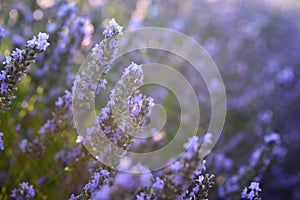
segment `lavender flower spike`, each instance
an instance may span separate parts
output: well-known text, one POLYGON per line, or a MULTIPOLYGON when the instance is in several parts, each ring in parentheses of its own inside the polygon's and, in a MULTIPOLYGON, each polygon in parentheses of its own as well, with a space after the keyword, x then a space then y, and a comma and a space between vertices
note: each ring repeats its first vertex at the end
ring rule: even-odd
POLYGON ((48 35, 44 33, 39 33, 37 38, 35 35, 33 39, 29 40, 26 44, 25 49, 21 50, 17 48, 8 56, 6 56, 5 60, 0 67, 0 111, 6 110, 8 105, 10 105, 15 97, 16 96, 12 93, 17 90, 17 85, 22 79, 26 74, 27 70, 30 65, 34 60, 37 55, 45 51, 48 46, 50 45, 47 40, 48 39, 48 35))

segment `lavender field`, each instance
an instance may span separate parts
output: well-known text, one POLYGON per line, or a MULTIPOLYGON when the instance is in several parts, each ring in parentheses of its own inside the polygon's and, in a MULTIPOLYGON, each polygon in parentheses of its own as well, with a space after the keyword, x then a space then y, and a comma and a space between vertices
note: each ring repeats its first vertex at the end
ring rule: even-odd
POLYGON ((0 0, 0 200, 23 200, 27 199, 50 200, 200 200, 233 200, 237 199, 254 200, 266 199, 277 200, 300 199, 300 160, 297 156, 300 150, 300 5, 297 1, 260 0, 181 0, 0 0))

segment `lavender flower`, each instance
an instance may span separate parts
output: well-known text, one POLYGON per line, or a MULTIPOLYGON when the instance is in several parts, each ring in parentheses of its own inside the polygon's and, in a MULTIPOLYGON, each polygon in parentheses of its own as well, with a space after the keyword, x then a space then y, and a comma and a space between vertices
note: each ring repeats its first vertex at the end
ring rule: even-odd
POLYGON ((39 33, 37 39, 35 35, 33 38, 34 39, 29 40, 27 43, 30 48, 32 48, 36 47, 38 51, 45 51, 50 44, 47 41, 49 37, 50 36, 45 33, 39 33))
POLYGON ((170 167, 159 171, 157 176, 153 180, 151 185, 140 190, 136 197, 138 199, 171 199, 208 199, 209 190, 213 187, 214 183, 214 175, 205 174, 206 171, 205 160, 199 160, 200 137, 193 137, 184 145, 186 149, 193 149, 185 153, 190 155, 188 156, 183 156, 178 160, 171 164, 170 167))
POLYGON ((27 182, 23 182, 19 184, 19 188, 17 189, 13 189, 11 196, 10 194, 11 199, 16 200, 26 200, 34 197, 35 196, 35 192, 33 186, 28 184, 27 182))
POLYGON ((23 139, 20 144, 19 147, 22 152, 24 152, 27 144, 28 142, 28 140, 27 139, 23 139))
MULTIPOLYGON (((96 44, 91 53, 87 71, 82 71, 81 74, 76 77, 74 83, 72 90, 77 93, 76 95, 80 102, 84 104, 88 99, 85 99, 94 95, 82 95, 88 90, 86 89, 91 89, 91 92, 98 94, 101 89, 105 88, 105 84, 106 82, 105 77, 111 68, 111 65, 114 60, 118 50, 118 34, 121 34, 121 32, 116 32, 116 34, 110 37, 106 37, 100 44, 96 44), (100 76, 100 79, 98 83, 94 81, 99 79, 100 76)), ((110 26, 106 28, 112 31, 116 31, 114 26, 110 26)))
POLYGON ((84 190, 85 192, 89 193, 93 193, 102 185, 106 184, 109 180, 110 174, 109 172, 105 170, 102 170, 99 172, 94 173, 93 177, 92 178, 89 182, 89 183, 85 185, 84 190))
POLYGON ((109 27, 108 25, 104 31, 103 30, 103 35, 108 38, 113 36, 114 35, 122 33, 123 27, 118 24, 115 20, 114 18, 110 20, 109 23, 109 27))
POLYGON ((145 96, 147 95, 142 95, 141 93, 137 92, 135 94, 131 96, 128 102, 129 111, 131 119, 136 126, 140 126, 141 128, 144 124, 145 126, 146 120, 148 118, 144 117, 147 116, 150 112, 151 108, 154 104, 153 99, 150 97, 145 96))
POLYGON ((185 193, 182 198, 182 199, 187 200, 191 200, 202 199, 200 200, 208 199, 209 189, 211 189, 213 187, 214 183, 214 175, 211 175, 207 174, 205 175, 201 175, 197 177, 189 183, 188 187, 185 193))
POLYGON ((106 170, 102 170, 99 172, 95 172, 92 177, 91 179, 85 186, 82 193, 77 197, 74 197, 76 196, 72 194, 69 200, 78 199, 88 199, 96 194, 96 196, 103 196, 104 191, 100 190, 101 186, 105 186, 111 184, 112 178, 111 179, 111 174, 106 170))
POLYGON ((260 197, 260 192, 263 190, 259 187, 259 183, 255 182, 251 182, 251 185, 247 188, 246 186, 243 190, 241 194, 242 199, 254 200, 258 200, 262 199, 260 197))
MULTIPOLYGON (((103 135, 97 133, 98 129, 97 125, 91 127, 87 129, 87 135, 86 139, 90 141, 92 145, 97 146, 98 152, 94 152, 101 158, 107 156, 107 149, 111 149, 110 146, 112 144, 106 144, 102 142, 104 141, 101 137, 106 137, 114 144, 119 146, 126 150, 128 150, 132 142, 132 138, 133 134, 138 134, 142 129, 146 118, 152 105, 152 98, 144 96, 140 98, 140 102, 134 102, 128 99, 138 99, 139 94, 135 94, 138 87, 142 85, 143 78, 143 74, 140 66, 133 63, 127 67, 115 89, 111 91, 110 101, 106 104, 108 105, 102 109, 98 117, 97 122, 100 126, 104 133, 103 135), (139 104, 141 109, 136 117, 136 112, 132 109, 135 103, 139 104), (99 147, 103 147, 104 149, 99 150, 99 147), (99 135, 100 137, 95 137, 99 135), (97 140, 94 138, 98 138, 97 140)), ((120 155, 119 153, 115 152, 116 155, 120 155)), ((118 159, 114 162, 118 163, 118 159)))
POLYGON ((262 191, 260 187, 259 188, 259 183, 255 182, 251 182, 251 186, 250 184, 249 189, 251 189, 253 191, 257 192, 261 192, 262 191))
POLYGON ((164 186, 164 184, 163 180, 162 180, 158 177, 156 177, 155 181, 152 185, 152 188, 156 190, 162 190, 164 186))
POLYGON ((0 132, 0 150, 3 151, 4 150, 3 139, 2 141, 3 134, 4 133, 0 132))
MULTIPOLYGON (((133 63, 127 67, 120 80, 114 89, 111 93, 110 97, 109 106, 112 107, 114 111, 113 114, 115 122, 121 130, 134 134, 137 125, 132 124, 132 120, 130 119, 130 115, 127 114, 131 106, 131 111, 133 111, 134 115, 138 114, 134 108, 135 106, 138 110, 138 105, 134 106, 132 105, 136 100, 138 96, 130 100, 130 105, 128 105, 128 100, 137 90, 141 86, 143 82, 143 72, 141 66, 133 63)), ((137 102, 141 105, 142 101, 141 97, 137 102)))
POLYGON ((0 41, 8 35, 8 31, 0 25, 0 41))
POLYGON ((70 200, 76 200, 76 198, 74 194, 73 193, 69 199, 70 200))
POLYGON ((45 51, 49 44, 47 41, 48 37, 47 34, 39 33, 38 42, 31 42, 37 38, 35 37, 29 41, 24 50, 21 50, 17 48, 12 52, 10 56, 7 56, 0 69, 1 73, 0 88, 0 110, 3 111, 10 105, 12 101, 15 97, 13 92, 17 90, 17 83, 21 81, 22 77, 26 76, 27 69, 32 62, 34 62, 34 58, 39 54, 45 51))

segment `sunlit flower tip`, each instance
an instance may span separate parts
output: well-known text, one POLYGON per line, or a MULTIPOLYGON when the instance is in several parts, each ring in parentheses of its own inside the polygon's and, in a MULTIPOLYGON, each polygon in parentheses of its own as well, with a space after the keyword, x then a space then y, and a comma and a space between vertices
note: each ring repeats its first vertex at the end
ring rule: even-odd
POLYGON ((130 74, 130 73, 135 71, 140 73, 141 76, 143 72, 142 73, 141 65, 137 65, 136 63, 132 62, 125 70, 124 75, 126 76, 130 74))
POLYGON ((123 29, 123 27, 118 24, 114 18, 112 18, 109 23, 111 29, 116 31, 118 33, 122 33, 123 29))
POLYGON ((121 34, 123 30, 123 27, 118 24, 114 18, 110 20, 109 23, 109 27, 108 25, 104 31, 103 30, 103 35, 107 37, 112 37, 112 36, 117 34, 121 34))

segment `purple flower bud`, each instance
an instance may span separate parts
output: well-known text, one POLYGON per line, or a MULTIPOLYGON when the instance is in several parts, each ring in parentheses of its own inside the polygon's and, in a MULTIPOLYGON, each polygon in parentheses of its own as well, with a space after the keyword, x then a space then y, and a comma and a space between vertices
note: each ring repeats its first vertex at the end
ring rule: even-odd
POLYGON ((6 60, 2 63, 5 65, 10 65, 12 60, 11 56, 6 56, 5 59, 6 60))
POLYGON ((162 190, 164 188, 164 184, 163 180, 162 180, 158 177, 156 177, 155 181, 152 185, 153 188, 157 190, 162 190))
POLYGON ((0 92, 1 94, 8 93, 8 90, 9 84, 5 82, 0 82, 1 86, 0 88, 0 92))
POLYGON ((22 50, 21 50, 17 48, 11 53, 11 57, 15 60, 19 60, 17 61, 21 62, 23 57, 22 54, 22 50))
POLYGON ((73 193, 69 199, 70 200, 76 200, 76 198, 74 194, 73 193))
POLYGON ((27 139, 23 139, 20 144, 19 147, 22 152, 24 152, 27 145, 28 141, 27 139))
POLYGON ((258 192, 262 191, 260 187, 259 188, 259 183, 257 182, 251 182, 251 186, 250 184, 249 189, 254 190, 252 191, 258 192))
POLYGON ((48 42, 49 35, 45 33, 41 33, 41 31, 38 35, 38 37, 34 36, 31 40, 27 41, 27 45, 31 48, 37 47, 36 48, 40 51, 45 51, 50 44, 48 42))
POLYGON ((2 150, 3 152, 4 148, 3 142, 2 138, 3 134, 4 133, 0 132, 0 150, 2 150))
POLYGON ((103 35, 107 37, 111 37, 112 35, 112 30, 108 28, 107 28, 103 31, 103 35))

